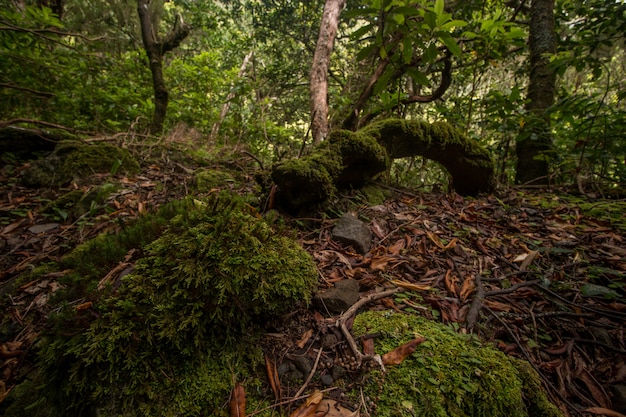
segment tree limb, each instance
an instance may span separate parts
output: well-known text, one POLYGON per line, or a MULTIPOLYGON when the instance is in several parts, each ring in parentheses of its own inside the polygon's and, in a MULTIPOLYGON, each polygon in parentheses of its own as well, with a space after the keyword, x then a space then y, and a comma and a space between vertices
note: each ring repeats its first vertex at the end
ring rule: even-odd
POLYGON ((50 98, 55 96, 55 94, 49 92, 45 92, 36 90, 7 83, 0 83, 0 88, 4 88, 11 89, 28 92, 34 95, 46 98, 50 98))

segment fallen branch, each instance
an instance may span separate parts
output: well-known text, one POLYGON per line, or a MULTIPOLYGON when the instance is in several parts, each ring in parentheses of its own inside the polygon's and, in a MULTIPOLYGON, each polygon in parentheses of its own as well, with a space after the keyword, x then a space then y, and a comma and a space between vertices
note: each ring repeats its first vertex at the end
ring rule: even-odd
POLYGON ((373 301, 390 296, 402 290, 401 288, 392 288, 394 289, 371 294, 360 299, 345 312, 340 316, 335 325, 340 329, 346 340, 359 366, 365 361, 370 361, 372 360, 378 363, 383 371, 384 369, 380 355, 365 355, 361 353, 357 346, 355 341, 347 327, 346 323, 351 317, 355 316, 358 310, 365 305, 373 301))

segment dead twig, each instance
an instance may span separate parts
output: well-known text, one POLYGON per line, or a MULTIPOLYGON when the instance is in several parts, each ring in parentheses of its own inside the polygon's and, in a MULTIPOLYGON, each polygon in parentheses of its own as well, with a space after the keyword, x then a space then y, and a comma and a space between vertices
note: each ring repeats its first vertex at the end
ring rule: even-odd
POLYGON ((347 321, 352 317, 356 315, 357 311, 362 307, 373 301, 390 296, 402 290, 401 288, 392 288, 394 289, 371 294, 360 299, 345 312, 340 316, 335 325, 340 329, 357 361, 357 365, 361 365, 365 361, 373 360, 379 364, 382 369, 384 369, 380 355, 375 355, 371 356, 362 354, 358 348, 355 341, 346 325, 347 321))

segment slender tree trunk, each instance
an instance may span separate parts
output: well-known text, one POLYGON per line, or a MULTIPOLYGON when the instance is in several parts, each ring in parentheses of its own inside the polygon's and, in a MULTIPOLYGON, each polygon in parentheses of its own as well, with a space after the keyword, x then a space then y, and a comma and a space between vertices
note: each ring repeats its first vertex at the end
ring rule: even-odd
POLYGON ((324 140, 328 134, 329 129, 328 118, 328 71, 330 64, 330 58, 337 33, 340 15, 346 5, 346 0, 326 0, 323 13, 316 49, 314 54, 310 77, 310 96, 311 128, 313 143, 317 144, 324 140))
MULTIPOLYGON (((218 121, 213 125, 210 135, 210 140, 216 139, 220 129, 221 125, 229 110, 231 101, 235 96, 234 82, 231 86, 231 90, 227 96, 225 102, 222 107, 219 117, 218 121)), ((243 62, 241 66, 238 74, 238 78, 241 78, 245 75, 248 64, 253 55, 253 51, 250 51, 244 58, 243 62)))
POLYGON ((153 134, 158 134, 162 132, 167 110, 169 95, 163 76, 163 56, 168 52, 179 46, 189 33, 190 28, 182 22, 180 16, 173 28, 163 41, 158 37, 157 30, 154 26, 151 17, 149 7, 152 0, 138 0, 138 12, 140 23, 143 43, 149 60, 149 64, 152 76, 155 109, 151 123, 148 131, 153 134))
POLYGON ((552 149, 552 137, 550 123, 549 108, 554 103, 556 75, 550 67, 550 56, 556 52, 557 41, 555 29, 554 8, 554 0, 532 0, 530 10, 529 46, 530 50, 530 72, 527 96, 528 102, 526 109, 529 117, 516 144, 517 161, 516 182, 521 183, 548 183, 548 154, 552 149))

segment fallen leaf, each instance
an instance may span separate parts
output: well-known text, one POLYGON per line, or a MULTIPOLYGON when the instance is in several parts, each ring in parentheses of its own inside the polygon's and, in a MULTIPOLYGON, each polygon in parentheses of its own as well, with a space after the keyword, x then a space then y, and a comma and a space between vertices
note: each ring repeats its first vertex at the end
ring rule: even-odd
POLYGON ((418 337, 407 343, 387 353, 382 356, 382 361, 384 365, 398 365, 402 363, 406 358, 415 352, 417 346, 426 340, 424 337, 418 337))
POLYGON ((35 225, 28 228, 28 231, 34 234, 38 234, 41 233, 55 229, 59 226, 59 223, 46 223, 48 224, 35 225))
POLYGON ((585 410, 584 409, 585 412, 604 416, 609 417, 626 417, 626 415, 620 413, 616 411, 604 408, 598 407, 592 407, 585 410))
POLYGON ((364 338, 362 341, 362 350, 364 355, 368 355, 370 356, 374 355, 375 351, 374 350, 374 339, 372 338, 364 338))
POLYGON ((431 287, 427 285, 409 283, 404 281, 396 280, 391 280, 392 283, 397 286, 408 290, 417 291, 427 291, 431 290, 431 287))
POLYGON ((266 370, 269 382, 272 389, 274 393, 275 401, 279 402, 281 398, 281 394, 280 381, 278 374, 277 368, 275 363, 266 355, 265 358, 266 370))
POLYGON ((308 329, 302 336, 298 342, 296 342, 296 345, 301 349, 303 348, 306 343, 310 338, 313 332, 313 329, 308 329))
POLYGON ((459 297, 459 279, 456 275, 452 273, 452 270, 447 270, 444 280, 444 284, 449 294, 457 298, 459 297))
POLYGON ((461 288, 460 293, 460 298, 462 302, 465 302, 469 296, 473 293, 476 287, 475 281, 474 277, 470 276, 466 276, 461 288))
POLYGON ((292 413, 291 412, 290 417, 309 417, 314 415, 317 410, 318 406, 323 398, 323 394, 319 390, 315 390, 306 400, 305 402, 292 413))
POLYGON ((353 411, 343 406, 336 401, 331 399, 325 399, 320 402, 314 417, 360 417, 359 409, 353 411))
POLYGON ((233 390, 229 406, 230 417, 245 417, 246 413, 246 404, 245 391, 242 385, 237 382, 233 390))

